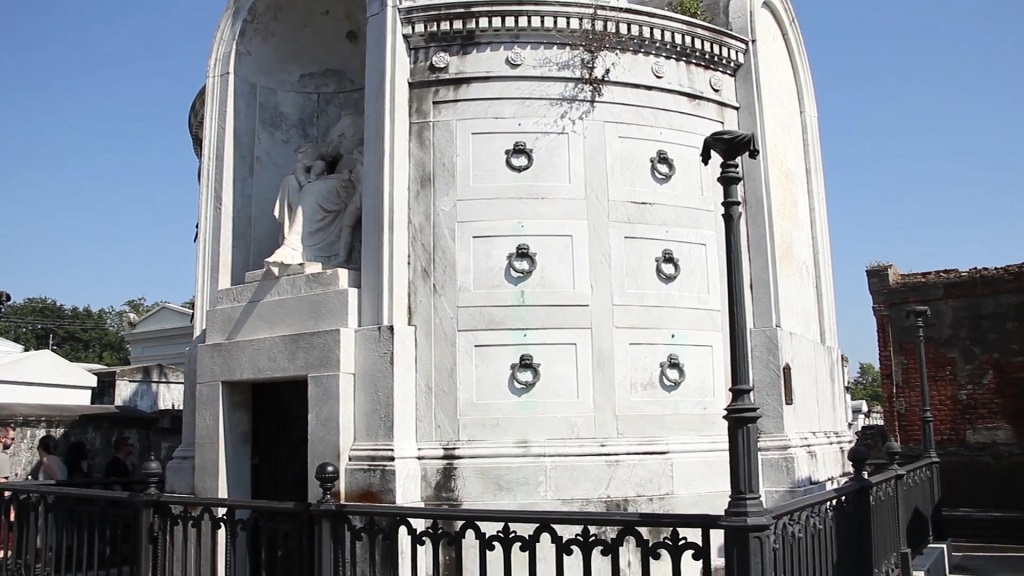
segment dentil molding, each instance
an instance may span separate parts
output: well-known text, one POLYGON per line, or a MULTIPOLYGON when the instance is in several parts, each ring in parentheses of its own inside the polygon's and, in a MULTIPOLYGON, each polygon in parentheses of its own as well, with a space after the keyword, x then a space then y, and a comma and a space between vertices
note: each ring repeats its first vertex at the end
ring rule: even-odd
POLYGON ((454 0, 404 5, 399 9, 403 34, 411 48, 439 47, 511 40, 521 43, 532 41, 571 44, 574 35, 589 28, 611 32, 624 47, 636 51, 653 53, 699 64, 733 75, 743 63, 747 45, 746 39, 720 28, 686 19, 665 11, 624 3, 601 3, 566 1, 517 2, 480 0, 454 0))

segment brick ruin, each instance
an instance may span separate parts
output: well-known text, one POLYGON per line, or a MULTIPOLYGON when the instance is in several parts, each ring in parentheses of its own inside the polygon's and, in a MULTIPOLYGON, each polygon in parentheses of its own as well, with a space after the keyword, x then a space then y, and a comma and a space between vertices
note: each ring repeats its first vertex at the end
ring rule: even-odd
POLYGON ((904 312, 911 306, 928 306, 932 312, 925 329, 925 353, 932 411, 935 418, 936 444, 943 459, 943 484, 947 494, 963 507, 1024 509, 1024 499, 1013 486, 1024 480, 1024 276, 1024 263, 995 268, 954 269, 902 274, 892 265, 873 266, 866 271, 876 322, 884 415, 887 431, 906 447, 920 446, 920 383, 916 329, 904 312), (987 478, 988 489, 978 489, 977 478, 987 478), (975 483, 969 494, 965 487, 972 479, 975 483), (965 490, 956 488, 962 481, 965 490))

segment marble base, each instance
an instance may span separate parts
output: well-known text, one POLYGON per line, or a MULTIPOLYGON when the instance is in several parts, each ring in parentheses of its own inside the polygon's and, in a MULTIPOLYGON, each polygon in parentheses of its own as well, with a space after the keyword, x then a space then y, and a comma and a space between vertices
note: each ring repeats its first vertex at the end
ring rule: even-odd
POLYGON ((762 477, 763 491, 766 505, 774 506, 796 498, 833 488, 842 483, 852 470, 846 456, 849 449, 853 444, 853 437, 847 432, 819 432, 798 434, 764 434, 760 439, 762 477))
POLYGON ((360 270, 342 267, 330 266, 314 262, 295 265, 288 265, 271 268, 269 266, 262 269, 246 272, 244 276, 244 283, 248 284, 264 281, 271 281, 286 277, 313 274, 325 271, 337 271, 338 276, 346 286, 356 288, 360 287, 360 270))
MULTIPOLYGON (((726 437, 675 439, 553 441, 530 443, 500 442, 419 443, 412 467, 404 471, 397 467, 390 444, 355 443, 350 453, 345 482, 350 501, 423 505, 443 505, 455 502, 467 507, 483 508, 528 506, 532 501, 540 508, 584 510, 599 509, 719 514, 727 505, 729 484, 728 451, 726 437), (663 508, 667 501, 675 508, 663 508)), ((832 488, 842 483, 849 469, 841 461, 848 446, 839 435, 819 435, 795 438, 770 438, 760 460, 765 474, 765 503, 772 505, 832 488)))
POLYGON ((315 270, 319 265, 286 270, 284 275, 274 276, 257 270, 251 282, 218 290, 215 305, 207 311, 205 341, 197 346, 194 470, 196 496, 248 498, 251 490, 251 461, 253 421, 249 383, 304 379, 309 406, 308 435, 308 495, 313 500, 321 495, 313 476, 316 464, 327 460, 344 465, 352 438, 356 410, 353 404, 353 375, 355 371, 354 335, 358 324, 358 274, 344 269, 315 270))
POLYGON ((273 277, 262 277, 258 281, 218 290, 216 307, 210 309, 207 314, 206 343, 267 337, 341 328, 355 328, 358 324, 358 289, 351 285, 358 282, 358 274, 344 269, 332 269, 319 272, 273 277))
POLYGON ((185 495, 190 495, 194 494, 195 470, 195 448, 194 443, 190 445, 181 444, 175 451, 171 460, 166 467, 164 492, 168 494, 185 495))

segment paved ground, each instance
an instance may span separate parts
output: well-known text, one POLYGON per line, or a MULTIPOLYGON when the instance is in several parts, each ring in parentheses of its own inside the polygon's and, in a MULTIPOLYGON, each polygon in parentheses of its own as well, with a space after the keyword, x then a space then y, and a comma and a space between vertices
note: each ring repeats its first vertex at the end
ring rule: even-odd
POLYGON ((950 571, 952 576, 1024 576, 1024 547, 1018 546, 1009 546, 953 543, 950 552, 950 571))

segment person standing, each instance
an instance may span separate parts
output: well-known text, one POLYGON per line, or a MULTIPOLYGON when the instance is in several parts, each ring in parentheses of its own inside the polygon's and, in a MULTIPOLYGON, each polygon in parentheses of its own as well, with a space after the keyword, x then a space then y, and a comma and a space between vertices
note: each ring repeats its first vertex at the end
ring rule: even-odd
POLYGON ((88 447, 84 441, 75 441, 70 444, 67 449, 64 460, 68 473, 68 480, 85 480, 91 478, 89 462, 89 452, 88 447))
MULTIPOLYGON (((5 483, 9 481, 12 474, 12 466, 9 451, 16 440, 15 427, 9 424, 0 425, 0 464, 0 482, 5 483)), ((6 557, 12 548, 13 540, 14 505, 13 500, 8 502, 8 493, 0 493, 6 512, 6 518, 0 519, 0 558, 6 557)))
POLYGON ((15 429, 12 425, 6 424, 0 427, 0 447, 2 447, 2 451, 0 451, 0 482, 8 482, 12 473, 11 470, 12 466, 9 451, 12 447, 16 436, 15 429))
POLYGON ((45 435, 39 439, 37 447, 37 452, 40 459, 40 466, 38 479, 42 481, 59 481, 67 479, 68 473, 65 465, 62 459, 56 454, 57 450, 57 439, 51 435, 45 435))
MULTIPOLYGON (((135 446, 130 437, 126 436, 119 436, 113 444, 114 455, 107 463, 104 470, 104 478, 109 479, 130 479, 133 475, 132 467, 128 460, 133 455, 135 446)), ((116 490, 125 490, 124 486, 119 485, 111 487, 116 490)))
MULTIPOLYGON (((57 438, 48 434, 40 438, 37 447, 37 452, 40 459, 39 466, 38 481, 60 481, 67 480, 68 472, 62 458, 57 455, 57 438)), ((46 559, 48 554, 52 554, 53 547, 44 548, 44 544, 55 542, 54 538, 58 532, 57 517, 49 510, 50 504, 48 503, 40 507, 38 517, 36 553, 38 560, 46 559)))

